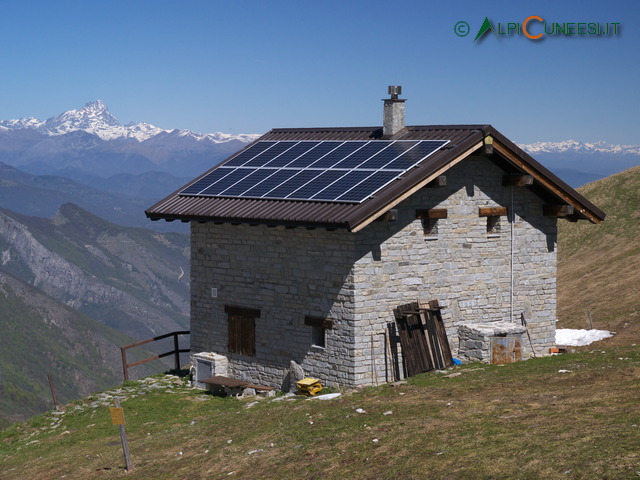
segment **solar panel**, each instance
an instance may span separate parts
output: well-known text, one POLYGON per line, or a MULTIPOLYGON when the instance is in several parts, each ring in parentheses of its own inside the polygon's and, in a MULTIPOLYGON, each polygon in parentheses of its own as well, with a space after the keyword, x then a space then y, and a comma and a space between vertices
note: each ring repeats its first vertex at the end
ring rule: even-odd
POLYGON ((225 163, 225 166, 240 166, 274 145, 278 142, 270 141, 262 141, 255 144, 250 148, 242 151, 234 157, 229 160, 225 163))
POLYGON ((326 141, 304 154, 302 155, 290 163, 288 166, 294 168, 304 168, 309 166, 319 159, 333 150, 339 146, 343 142, 335 141, 326 141))
POLYGON ((297 142, 279 142, 263 152, 249 160, 241 166, 250 166, 257 167, 266 166, 266 164, 277 158, 280 155, 293 147, 297 142))
POLYGON ((414 167, 447 144, 449 140, 414 140, 406 141, 374 140, 370 141, 259 141, 250 146, 181 191, 179 195, 239 198, 248 198, 361 203, 414 167))

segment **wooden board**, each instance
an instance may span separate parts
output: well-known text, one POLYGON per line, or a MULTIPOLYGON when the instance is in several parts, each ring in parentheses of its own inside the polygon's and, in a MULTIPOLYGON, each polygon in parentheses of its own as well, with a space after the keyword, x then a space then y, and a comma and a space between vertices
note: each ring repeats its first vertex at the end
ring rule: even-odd
POLYGON ((406 376, 411 376, 431 370, 448 368, 454 364, 441 315, 441 308, 436 299, 429 303, 429 308, 421 308, 418 302, 402 305, 393 310, 398 328, 406 376))
POLYGON ((252 388, 258 390, 275 390, 275 387, 264 386, 252 384, 248 382, 241 380, 223 376, 215 376, 210 378, 199 380, 199 382, 210 385, 219 386, 230 388, 238 387, 243 388, 252 388))
POLYGON ((409 304, 400 306, 394 310, 401 345, 404 364, 407 376, 412 376, 434 369, 433 365, 429 361, 430 356, 426 353, 430 349, 424 331, 424 326, 422 322, 422 316, 418 313, 404 313, 407 312, 418 312, 419 304, 416 302, 409 304))

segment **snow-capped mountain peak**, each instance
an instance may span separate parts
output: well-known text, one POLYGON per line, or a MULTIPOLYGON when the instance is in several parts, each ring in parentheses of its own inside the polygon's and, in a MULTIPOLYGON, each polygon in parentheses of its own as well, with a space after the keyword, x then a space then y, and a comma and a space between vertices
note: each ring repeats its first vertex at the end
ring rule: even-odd
POLYGON ((100 99, 96 101, 87 103, 83 108, 76 110, 69 110, 57 116, 47 119, 41 127, 45 132, 51 135, 58 135, 80 130, 96 134, 102 138, 104 133, 113 127, 120 127, 119 121, 109 113, 108 109, 100 99))
POLYGON ((237 140, 247 143, 254 140, 258 135, 249 134, 231 135, 218 132, 206 134, 199 134, 186 130, 165 130, 145 122, 137 123, 130 123, 124 126, 111 114, 106 106, 101 100, 86 103, 84 107, 79 109, 69 110, 61 114, 43 121, 30 117, 13 120, 0 121, 0 130, 32 129, 49 136, 56 136, 78 131, 84 131, 95 135, 104 140, 131 139, 143 142, 162 133, 170 134, 172 133, 182 137, 190 137, 198 141, 204 140, 214 143, 222 143, 237 140))
POLYGON ((602 141, 584 143, 573 140, 569 140, 561 142, 538 142, 530 144, 518 144, 522 149, 533 155, 541 154, 560 153, 583 153, 587 154, 594 153, 621 154, 640 154, 640 145, 615 145, 602 141))

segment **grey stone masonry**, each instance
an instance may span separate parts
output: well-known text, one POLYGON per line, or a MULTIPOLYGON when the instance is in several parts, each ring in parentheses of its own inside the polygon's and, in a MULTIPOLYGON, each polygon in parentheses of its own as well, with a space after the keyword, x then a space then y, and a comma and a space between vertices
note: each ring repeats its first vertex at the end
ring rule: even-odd
MULTIPOLYGON (((336 230, 201 223, 192 223, 192 297, 191 350, 213 352, 227 357, 229 375, 255 383, 284 387, 291 359, 301 365, 308 376, 319 378, 324 385, 352 387, 380 383, 391 379, 384 330, 393 320, 393 308, 405 303, 438 299, 454 357, 460 353, 459 329, 462 325, 504 322, 520 324, 520 315, 524 313, 536 356, 546 355, 555 341, 556 301, 556 218, 542 216, 543 201, 527 187, 502 187, 503 170, 485 156, 470 156, 446 171, 447 186, 421 189, 394 207, 399 211, 396 222, 373 222, 358 233, 336 230), (255 356, 228 353, 228 322, 225 305, 260 310, 260 316, 255 319, 255 356), (305 324, 305 316, 333 319, 332 328, 326 328, 324 346, 314 345, 313 326, 305 324), (447 218, 438 219, 435 226, 416 217, 416 209, 447 209, 447 218), (508 213, 490 224, 479 213, 480 207, 507 207, 508 213)), ((532 355, 528 342, 522 358, 532 355)))
POLYGON ((526 348, 522 341, 526 336, 526 327, 510 322, 495 322, 486 324, 475 324, 463 325, 459 327, 459 348, 458 353, 459 359, 465 362, 471 362, 478 361, 486 363, 491 363, 492 358, 491 343, 492 339, 498 337, 505 337, 509 336, 517 339, 521 347, 526 348))
POLYGON ((209 351, 224 355, 229 359, 229 375, 255 383, 282 387, 285 383, 291 359, 300 364, 307 374, 320 379, 323 385, 352 385, 356 365, 353 351, 354 323, 352 266, 355 261, 355 237, 343 231, 311 230, 295 228, 237 225, 192 224, 192 296, 191 347, 194 351, 209 351), (255 357, 228 352, 228 326, 225 305, 257 309, 261 314, 255 321, 255 357), (312 341, 313 326, 305 325, 305 316, 334 319, 333 328, 325 330, 325 346, 315 346, 312 341), (211 296, 211 288, 217 288, 217 298, 211 296))

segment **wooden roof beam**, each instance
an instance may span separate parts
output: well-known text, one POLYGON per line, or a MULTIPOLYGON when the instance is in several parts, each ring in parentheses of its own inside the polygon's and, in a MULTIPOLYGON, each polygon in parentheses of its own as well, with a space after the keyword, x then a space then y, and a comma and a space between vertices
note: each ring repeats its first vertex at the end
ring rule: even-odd
POLYGON ((429 188, 436 188, 443 187, 447 185, 447 179, 446 175, 440 175, 430 182, 424 187, 429 188))
POLYGON ((515 186, 520 187, 525 186, 529 186, 533 185, 533 180, 534 180, 532 175, 522 174, 509 174, 503 176, 502 183, 503 186, 515 186))
POLYGON ((377 222, 393 222, 397 220, 398 216, 398 210, 396 209, 390 209, 375 220, 377 222))
POLYGON ((415 214, 417 219, 446 219, 448 214, 447 209, 441 208, 439 209, 417 209, 415 214))
POLYGON ((545 216, 562 217, 566 217, 570 215, 574 215, 575 209, 572 205, 567 205, 561 204, 563 205, 545 205, 543 208, 543 215, 545 216))

